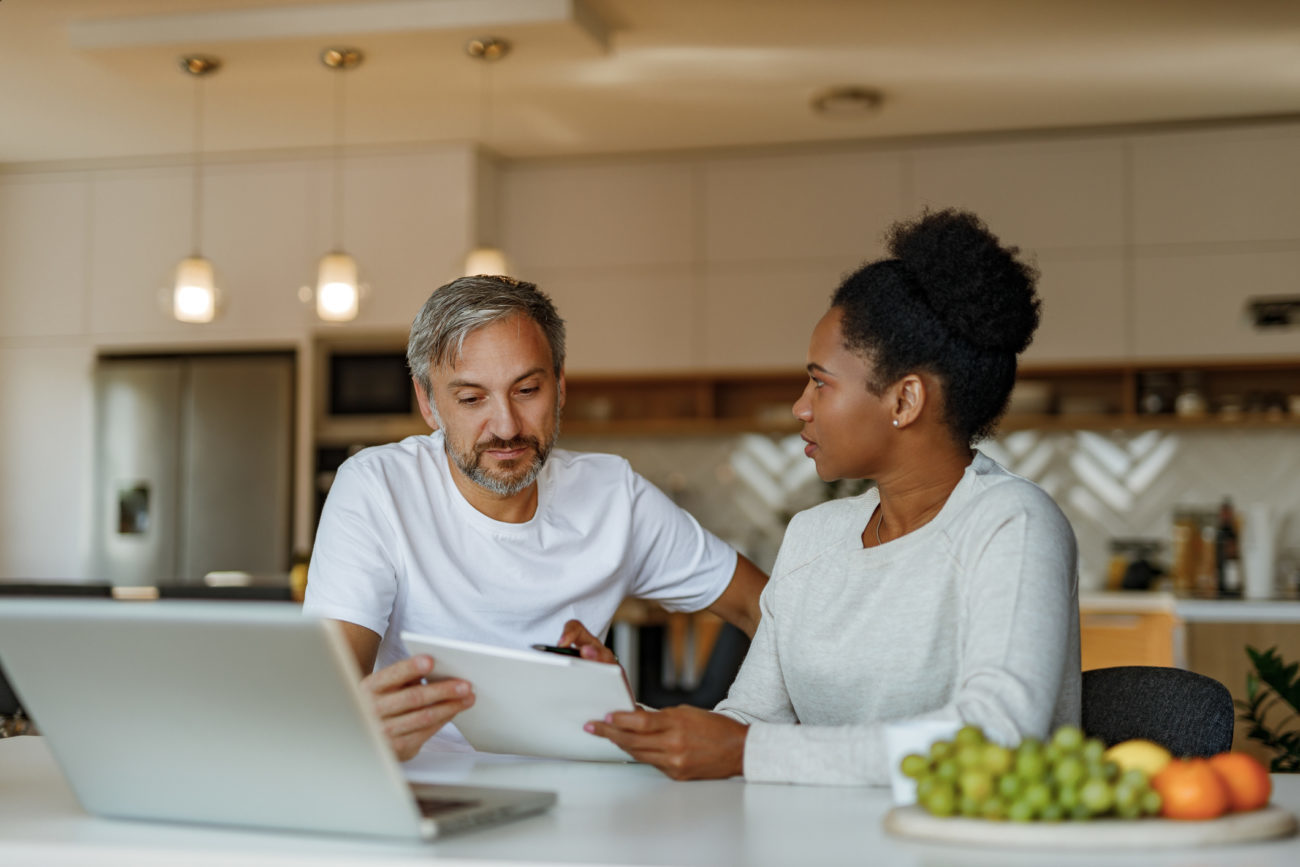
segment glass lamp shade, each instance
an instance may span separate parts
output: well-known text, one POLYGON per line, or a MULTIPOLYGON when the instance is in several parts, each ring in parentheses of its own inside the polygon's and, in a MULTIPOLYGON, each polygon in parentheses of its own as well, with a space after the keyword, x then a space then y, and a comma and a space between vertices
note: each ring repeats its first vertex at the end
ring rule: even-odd
POLYGON ((316 313, 321 320, 339 322, 352 320, 357 316, 359 307, 358 270, 356 261, 347 253, 335 252, 326 255, 320 260, 316 293, 316 313))
POLYGON ((182 260, 177 268, 175 286, 173 291, 172 310, 174 318, 181 322, 198 323, 209 323, 215 318, 216 296, 213 267, 210 261, 201 257, 193 256, 182 260))
POLYGON ((505 255, 501 249, 490 247, 479 247, 472 250, 466 257, 464 272, 464 276, 477 276, 481 275, 498 276, 508 276, 509 270, 509 265, 505 255))

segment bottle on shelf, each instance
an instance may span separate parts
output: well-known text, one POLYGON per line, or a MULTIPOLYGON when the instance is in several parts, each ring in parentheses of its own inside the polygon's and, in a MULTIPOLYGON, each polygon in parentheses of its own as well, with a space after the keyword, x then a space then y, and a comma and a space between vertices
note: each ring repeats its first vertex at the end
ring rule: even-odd
POLYGON ((1215 533, 1215 554, 1218 582, 1218 592, 1221 597, 1239 597, 1242 593, 1242 575, 1239 540, 1235 512, 1229 498, 1225 497, 1220 507, 1217 527, 1215 533))

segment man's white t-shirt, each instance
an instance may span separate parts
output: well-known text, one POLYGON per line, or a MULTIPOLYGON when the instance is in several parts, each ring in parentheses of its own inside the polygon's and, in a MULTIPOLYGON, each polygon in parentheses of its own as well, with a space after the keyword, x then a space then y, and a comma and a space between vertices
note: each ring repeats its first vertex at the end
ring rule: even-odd
POLYGON ((474 509, 457 490, 440 431, 361 451, 341 465, 325 503, 310 564, 304 612, 358 624, 382 635, 376 669, 409 656, 399 637, 403 630, 515 648, 558 641, 564 622, 576 618, 597 636, 605 636, 617 606, 627 596, 654 600, 673 611, 696 611, 712 605, 728 585, 738 560, 735 552, 636 472, 620 456, 553 450, 538 477, 538 507, 532 519, 519 524, 499 522, 474 509))

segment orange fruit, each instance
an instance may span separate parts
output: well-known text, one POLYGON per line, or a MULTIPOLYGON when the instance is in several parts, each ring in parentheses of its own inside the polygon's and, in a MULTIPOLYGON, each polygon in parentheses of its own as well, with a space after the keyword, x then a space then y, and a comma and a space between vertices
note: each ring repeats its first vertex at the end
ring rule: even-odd
POLYGON ((1207 761, 1224 782, 1228 790, 1231 811, 1246 811, 1258 809, 1266 805, 1270 799, 1272 785, 1268 770, 1257 760, 1248 754, 1237 752, 1225 752, 1212 757, 1207 761))
POLYGON ((1230 796, 1228 787, 1206 758, 1173 759, 1151 781, 1151 787, 1162 796, 1161 815, 1167 818, 1194 820, 1215 818, 1227 812, 1230 806, 1230 796))

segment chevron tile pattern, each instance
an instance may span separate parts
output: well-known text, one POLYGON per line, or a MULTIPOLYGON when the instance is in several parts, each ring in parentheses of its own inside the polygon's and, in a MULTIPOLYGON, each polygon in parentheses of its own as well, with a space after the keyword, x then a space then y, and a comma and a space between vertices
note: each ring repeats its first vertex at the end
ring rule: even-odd
MULTIPOLYGON (((1079 544, 1081 590, 1102 589, 1111 539, 1141 537, 1169 542, 1173 509, 1182 506, 1213 510, 1226 495, 1240 508, 1261 504, 1293 517, 1284 524, 1280 546, 1283 555, 1300 563, 1300 429, 1226 431, 1060 432, 1017 431, 980 444, 979 448, 1009 469, 1038 483, 1056 500, 1073 525, 1079 544)), ((858 492, 860 484, 827 485, 818 480, 797 436, 781 438, 752 434, 735 437, 652 437, 564 438, 564 448, 618 453, 712 530, 769 570, 790 515, 833 496, 858 492)))

